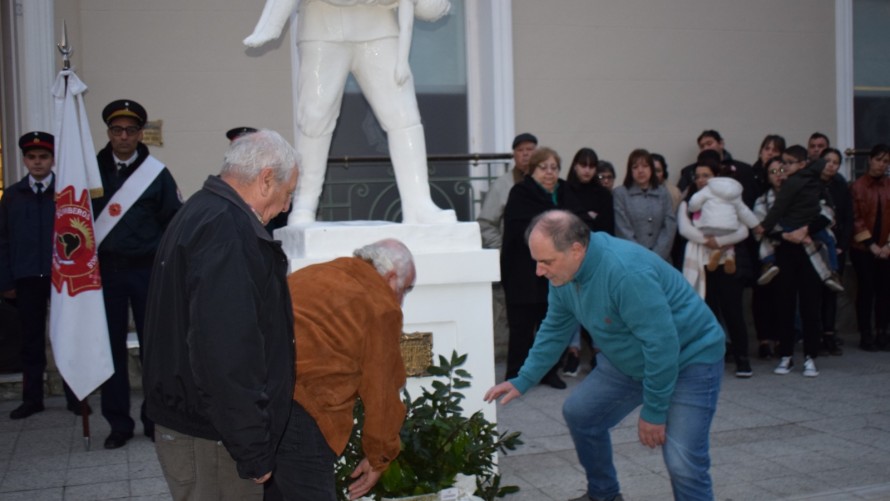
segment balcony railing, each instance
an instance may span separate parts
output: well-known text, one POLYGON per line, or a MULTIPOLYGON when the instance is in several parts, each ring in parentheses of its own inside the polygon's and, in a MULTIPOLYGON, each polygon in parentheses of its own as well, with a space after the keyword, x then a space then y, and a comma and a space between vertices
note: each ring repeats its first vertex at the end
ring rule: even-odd
MULTIPOLYGON (((401 206, 390 158, 385 156, 352 157, 330 158, 325 182, 319 206, 318 220, 327 221, 372 220, 401 221, 401 206)), ((474 221, 491 182, 508 170, 512 161, 512 154, 437 155, 428 157, 428 167, 432 200, 440 207, 455 210, 459 221, 474 221)))

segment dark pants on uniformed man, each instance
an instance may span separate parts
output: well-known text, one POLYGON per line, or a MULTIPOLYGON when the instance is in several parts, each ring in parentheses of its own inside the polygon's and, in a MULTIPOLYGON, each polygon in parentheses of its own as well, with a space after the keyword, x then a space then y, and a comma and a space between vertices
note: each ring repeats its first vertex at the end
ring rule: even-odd
MULTIPOLYGON (((109 422, 111 430, 126 433, 133 433, 136 424, 130 416, 130 384, 129 380, 127 338, 129 329, 129 308, 132 307, 134 321, 140 346, 139 353, 141 362, 142 353, 143 329, 149 282, 151 274, 151 259, 130 260, 126 259, 103 258, 99 261, 110 343, 115 373, 101 387, 101 403, 103 417, 109 422)), ((154 426, 145 413, 145 404, 143 400, 141 414, 144 432, 148 436, 153 436, 154 426)))
MULTIPOLYGON (((44 399, 44 375, 47 364, 46 351, 46 328, 48 305, 50 294, 51 280, 49 276, 21 278, 15 281, 16 293, 16 304, 23 330, 22 349, 22 363, 23 385, 22 398, 23 402, 42 404, 44 399)), ((69 407, 77 405, 78 401, 66 383, 64 388, 69 407)))

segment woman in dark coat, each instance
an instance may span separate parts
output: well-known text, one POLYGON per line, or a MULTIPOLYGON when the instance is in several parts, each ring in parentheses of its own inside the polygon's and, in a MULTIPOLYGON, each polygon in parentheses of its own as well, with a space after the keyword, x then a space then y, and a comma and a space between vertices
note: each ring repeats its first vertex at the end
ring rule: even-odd
MULTIPOLYGON (((506 379, 516 377, 532 346, 537 328, 546 315, 549 283, 546 278, 537 276, 535 262, 532 258, 525 236, 526 229, 535 216, 552 209, 567 209, 577 213, 577 205, 572 194, 566 188, 566 182, 559 179, 560 157, 554 150, 541 146, 533 153, 529 163, 530 172, 523 180, 511 189, 504 213, 504 232, 501 256, 501 280, 505 292, 509 332, 506 379)), ((554 367, 541 381, 561 390, 566 384, 560 379, 554 367)))
POLYGON ((602 231, 614 236, 614 209, 611 191, 600 185, 596 178, 599 160, 597 154, 592 148, 580 148, 573 159, 570 170, 568 174, 566 184, 577 202, 581 211, 580 216, 592 231, 602 231))

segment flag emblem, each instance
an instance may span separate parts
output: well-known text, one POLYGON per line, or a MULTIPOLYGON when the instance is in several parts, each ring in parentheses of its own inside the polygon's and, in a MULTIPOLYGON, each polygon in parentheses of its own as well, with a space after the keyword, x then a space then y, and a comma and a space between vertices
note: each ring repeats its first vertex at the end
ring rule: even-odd
POLYGON ((87 190, 82 190, 80 200, 74 199, 74 187, 70 185, 57 195, 56 206, 56 216, 54 230, 56 238, 54 244, 52 281, 57 293, 62 293, 62 284, 67 284, 68 294, 73 297, 84 291, 101 289, 101 283, 96 245, 90 209, 90 200, 87 190))

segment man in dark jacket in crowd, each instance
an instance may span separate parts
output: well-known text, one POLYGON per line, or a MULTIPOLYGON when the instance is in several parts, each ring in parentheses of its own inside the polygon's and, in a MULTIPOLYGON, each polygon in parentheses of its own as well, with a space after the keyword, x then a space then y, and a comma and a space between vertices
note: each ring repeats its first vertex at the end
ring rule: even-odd
POLYGON ((276 132, 263 130, 237 138, 229 147, 220 175, 208 177, 202 189, 190 198, 170 224, 158 250, 147 305, 143 379, 148 414, 156 424, 157 455, 174 499, 260 499, 275 466, 275 451, 288 420, 294 383, 293 317, 286 278, 287 260, 279 242, 273 240, 263 225, 289 207, 297 183, 298 171, 294 149, 276 132))

